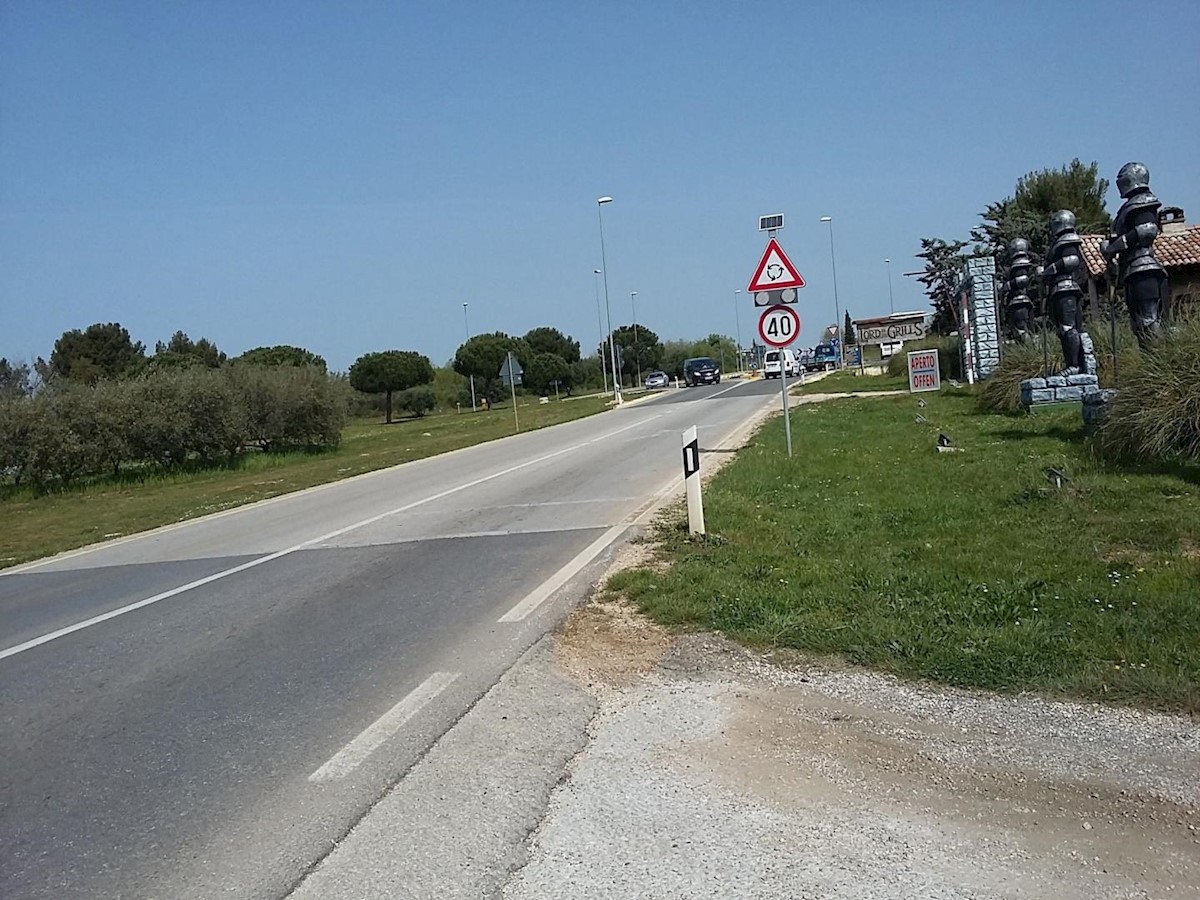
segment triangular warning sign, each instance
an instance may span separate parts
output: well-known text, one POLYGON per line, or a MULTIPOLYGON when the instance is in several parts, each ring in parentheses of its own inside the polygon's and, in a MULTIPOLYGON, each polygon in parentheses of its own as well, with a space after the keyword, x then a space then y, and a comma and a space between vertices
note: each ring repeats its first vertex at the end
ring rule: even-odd
POLYGON ((801 288, 805 286, 804 279, 793 265, 775 239, 771 237, 748 288, 748 292, 752 294, 772 290, 791 288, 801 288))

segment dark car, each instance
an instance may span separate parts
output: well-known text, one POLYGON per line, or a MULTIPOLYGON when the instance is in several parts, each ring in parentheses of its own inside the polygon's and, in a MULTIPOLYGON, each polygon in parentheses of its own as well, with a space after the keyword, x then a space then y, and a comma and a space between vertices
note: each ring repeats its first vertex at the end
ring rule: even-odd
POLYGON ((656 370, 647 374, 644 380, 644 386, 648 389, 659 389, 669 387, 670 380, 668 376, 665 372, 656 370))
POLYGON ((687 359, 683 364, 684 381, 686 386, 694 386, 700 384, 720 384, 720 369, 713 359, 706 357, 687 359))

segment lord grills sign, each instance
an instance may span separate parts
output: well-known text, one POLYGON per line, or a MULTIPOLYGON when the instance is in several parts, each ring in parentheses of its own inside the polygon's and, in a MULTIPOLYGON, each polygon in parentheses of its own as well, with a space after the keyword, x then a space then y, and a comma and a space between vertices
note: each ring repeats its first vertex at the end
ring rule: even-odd
POLYGON ((877 344, 901 342, 921 339, 927 336, 928 328, 923 318, 914 320, 866 325, 862 324, 857 324, 857 336, 859 344, 877 344))

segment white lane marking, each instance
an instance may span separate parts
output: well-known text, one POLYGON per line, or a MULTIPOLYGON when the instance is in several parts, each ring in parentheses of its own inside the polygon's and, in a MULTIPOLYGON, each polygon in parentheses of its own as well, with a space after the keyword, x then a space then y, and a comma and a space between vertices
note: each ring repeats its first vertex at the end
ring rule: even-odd
POLYGON ((432 675, 359 734, 323 765, 307 777, 309 782, 318 783, 343 778, 356 768, 379 747, 459 677, 461 673, 449 672, 437 672, 432 675))
POLYGON ((569 453, 643 425, 662 414, 656 414, 640 421, 592 439, 479 478, 316 537, 149 597, 46 634, 0 651, 0 661, 59 638, 173 597, 183 593, 292 554, 401 513, 569 453))
POLYGON ((628 529, 656 510, 662 500, 682 486, 682 475, 675 475, 661 488, 653 494, 649 502, 622 521, 611 527, 550 577, 498 619, 498 623, 516 623, 525 619, 576 575, 628 529))
MULTIPOLYGON (((478 507, 476 511, 491 510, 502 510, 520 508, 532 508, 569 506, 594 504, 625 503, 636 501, 641 498, 634 496, 627 497, 615 497, 561 501, 547 501, 527 503, 511 503, 488 506, 478 507)), ((675 433, 672 431, 665 431, 661 432, 655 432, 653 436, 662 434, 675 433)))
POLYGON ((396 546, 405 544, 438 541, 500 537, 513 537, 563 534, 578 531, 593 531, 604 526, 604 522, 595 524, 548 528, 536 528, 522 529, 518 528, 453 532, 410 537, 384 538, 379 540, 353 544, 354 547, 396 546))
POLYGON ((715 393, 699 399, 703 400, 713 399, 745 385, 741 384, 733 384, 731 387, 715 393))

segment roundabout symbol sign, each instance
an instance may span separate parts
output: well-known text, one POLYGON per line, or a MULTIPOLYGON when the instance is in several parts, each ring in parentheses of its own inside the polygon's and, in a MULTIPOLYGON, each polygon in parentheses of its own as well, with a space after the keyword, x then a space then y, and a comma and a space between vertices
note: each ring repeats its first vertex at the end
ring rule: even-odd
POLYGON ((758 333, 765 344, 777 348, 782 348, 794 342, 799 336, 801 329, 800 317, 790 305, 775 305, 766 308, 759 319, 758 328, 758 333))

